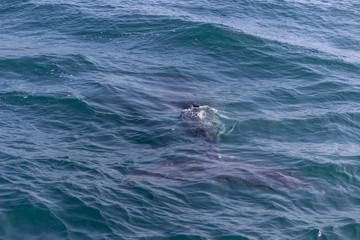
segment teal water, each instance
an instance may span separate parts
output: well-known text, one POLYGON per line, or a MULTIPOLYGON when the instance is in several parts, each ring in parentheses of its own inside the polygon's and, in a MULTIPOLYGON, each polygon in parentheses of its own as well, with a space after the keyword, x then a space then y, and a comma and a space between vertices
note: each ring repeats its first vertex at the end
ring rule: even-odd
POLYGON ((147 1, 82 1, 15 0, 0 2, 0 239, 360 239, 360 83, 360 3, 354 0, 336 1, 300 0, 190 1, 153 0, 147 1))

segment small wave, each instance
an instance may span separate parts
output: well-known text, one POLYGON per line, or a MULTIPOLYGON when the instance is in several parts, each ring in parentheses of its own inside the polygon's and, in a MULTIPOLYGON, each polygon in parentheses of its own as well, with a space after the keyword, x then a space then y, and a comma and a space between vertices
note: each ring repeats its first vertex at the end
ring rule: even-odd
POLYGON ((41 77, 42 79, 45 77, 60 77, 65 75, 78 74, 85 72, 100 70, 98 66, 93 62, 86 57, 82 55, 78 54, 71 54, 69 55, 48 55, 26 56, 13 58, 9 57, 5 58, 0 58, 0 67, 2 70, 2 72, 13 73, 16 75, 21 74, 22 77, 27 77, 33 79, 41 77))
MULTIPOLYGON (((272 26, 264 26, 264 24, 255 18, 250 19, 246 16, 236 17, 230 17, 226 18, 222 16, 213 15, 193 14, 189 10, 185 10, 182 8, 167 8, 157 5, 148 5, 146 7, 137 5, 128 7, 133 8, 134 12, 139 12, 143 14, 158 16, 165 16, 171 19, 179 19, 190 22, 204 24, 209 24, 215 26, 220 26, 232 29, 236 31, 260 39, 279 43, 313 51, 317 51, 324 54, 329 55, 326 57, 358 65, 360 62, 360 58, 354 51, 337 47, 328 42, 319 41, 315 31, 308 35, 304 34, 300 36, 287 31, 283 32, 284 27, 277 27, 278 22, 272 22, 272 26)), ((267 8, 269 12, 274 10, 282 12, 294 7, 294 5, 286 5, 268 4, 271 6, 262 7, 267 8)), ((309 8, 314 9, 314 4, 303 6, 296 6, 298 9, 294 13, 298 14, 304 12, 309 8)), ((305 20, 308 17, 300 15, 298 17, 305 20)), ((257 14, 258 9, 250 9, 257 14)), ((287 29, 295 26, 289 25, 287 29)), ((314 23, 308 22, 308 26, 314 23)), ((316 54, 317 56, 321 56, 323 54, 316 54)), ((319 11, 323 11, 323 9, 318 9, 319 11)), ((315 28, 319 26, 312 26, 315 28)), ((307 33, 309 32, 307 28, 307 33)), ((253 8, 254 6, 249 7, 253 8)))

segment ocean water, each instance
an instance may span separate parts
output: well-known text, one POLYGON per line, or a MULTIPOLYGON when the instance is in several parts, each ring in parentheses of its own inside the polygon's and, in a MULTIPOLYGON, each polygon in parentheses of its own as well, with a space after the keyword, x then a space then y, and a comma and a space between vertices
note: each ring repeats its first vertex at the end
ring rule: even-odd
POLYGON ((234 1, 108 0, 59 0, 13 0, 0 3, 0 239, 267 239, 360 239, 360 3, 354 0, 254 0, 234 1))

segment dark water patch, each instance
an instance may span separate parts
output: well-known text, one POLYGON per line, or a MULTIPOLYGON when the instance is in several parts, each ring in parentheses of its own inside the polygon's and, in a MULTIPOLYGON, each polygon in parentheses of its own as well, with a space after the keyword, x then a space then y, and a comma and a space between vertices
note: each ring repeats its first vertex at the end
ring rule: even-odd
POLYGON ((355 239, 356 239, 360 237, 360 224, 358 223, 350 223, 352 224, 347 224, 340 227, 339 227, 338 231, 340 236, 344 238, 355 239))
MULTIPOLYGON (((73 17, 79 17, 75 15, 78 11, 76 5, 70 4, 39 4, 32 2, 33 3, 21 4, 14 4, 9 8, 4 11, 4 16, 12 14, 12 15, 16 15, 27 21, 20 22, 11 25, 17 30, 24 31, 31 29, 44 29, 53 28, 62 24, 66 24, 66 20, 70 20, 73 17)), ((67 25, 63 25, 64 28, 67 25)))
POLYGON ((101 215, 101 213, 98 209, 88 206, 86 206, 87 204, 75 197, 70 195, 71 196, 62 195, 63 200, 62 205, 66 206, 67 211, 65 212, 66 216, 66 224, 67 224, 76 229, 78 228, 80 229, 85 227, 86 231, 83 232, 90 231, 94 231, 95 233, 91 233, 96 236, 98 231, 100 237, 102 233, 111 232, 111 229, 106 225, 105 220, 101 215))
POLYGON ((349 84, 345 83, 347 82, 333 81, 319 81, 321 82, 317 82, 309 84, 305 86, 299 86, 297 89, 306 93, 310 95, 321 94, 331 93, 334 92, 343 91, 349 88, 349 84))
POLYGON ((16 0, 18 1, 6 2, 1 3, 0 8, 1 13, 3 13, 2 17, 5 17, 7 13, 8 14, 11 14, 18 13, 21 8, 25 6, 28 6, 29 1, 25 0, 16 0))
POLYGON ((4 73, 7 73, 16 77, 21 77, 27 79, 31 79, 34 81, 40 81, 49 78, 49 77, 54 78, 58 81, 61 77, 72 74, 77 75, 86 72, 98 70, 100 69, 93 63, 84 56, 80 55, 54 56, 42 55, 40 56, 29 57, 13 58, 2 58, 0 61, 0 67, 4 73))
POLYGON ((30 111, 28 116, 33 116, 33 118, 40 116, 45 116, 44 120, 48 119, 52 119, 55 123, 63 118, 69 118, 62 124, 66 124, 66 122, 70 122, 74 123, 77 118, 82 118, 90 120, 101 121, 101 119, 112 121, 115 123, 119 123, 123 117, 110 113, 105 113, 102 111, 97 112, 97 109, 90 106, 85 102, 79 99, 74 98, 70 98, 66 96, 62 96, 54 97, 56 96, 36 95, 30 95, 26 93, 22 92, 9 92, 7 93, 2 93, 0 96, 0 100, 3 107, 16 106, 19 110, 17 111, 25 110, 30 111))
POLYGON ((0 216, 3 223, 0 231, 2 232, 4 237, 14 239, 20 239, 24 236, 33 239, 39 239, 49 237, 63 238, 67 236, 66 232, 67 228, 54 212, 42 203, 35 199, 29 190, 21 191, 14 187, 16 183, 12 181, 2 187, 1 194, 2 210, 0 216), (22 230, 21 232, 15 230, 21 226, 22 230))
MULTIPOLYGON (((81 23, 87 25, 89 29, 83 29, 83 26, 79 25, 77 27, 78 31, 71 33, 76 36, 84 36, 88 40, 93 40, 97 41, 106 40, 112 40, 125 38, 126 39, 135 39, 139 40, 146 39, 153 39, 157 36, 165 34, 171 36, 172 34, 176 34, 176 29, 181 29, 180 26, 185 25, 183 21, 175 19, 169 19, 161 16, 143 15, 139 15, 133 14, 129 15, 126 13, 117 16, 117 18, 103 19, 94 16, 91 18, 84 18, 81 23)), ((143 45, 138 47, 144 47, 143 45)))
MULTIPOLYGON (((274 104, 284 104, 285 102, 288 104, 296 104, 300 103, 299 98, 301 98, 300 94, 298 94, 296 90, 291 89, 275 88, 274 89, 270 89, 266 95, 268 95, 266 99, 268 99, 274 101, 274 104)), ((262 100, 258 99, 256 100, 259 102, 262 100)))
POLYGON ((302 59, 302 63, 303 62, 309 65, 316 65, 316 68, 321 69, 322 69, 328 72, 329 70, 331 73, 331 69, 337 69, 337 71, 345 72, 350 73, 359 74, 360 70, 359 65, 357 64, 347 62, 340 59, 332 59, 321 57, 317 57, 307 56, 302 59))
POLYGON ((53 116, 53 118, 58 120, 60 116, 76 116, 80 117, 81 115, 86 116, 90 116, 94 114, 94 110, 88 106, 85 102, 77 99, 67 98, 58 98, 47 96, 43 96, 29 95, 22 93, 18 92, 2 93, 1 96, 1 101, 3 105, 5 104, 8 106, 16 106, 23 109, 35 111, 31 113, 34 118, 40 116, 46 116, 50 118, 53 116), (62 111, 65 107, 66 111, 62 111), (60 106, 56 107, 53 106, 60 106))
POLYGON ((36 207, 31 204, 27 205, 16 206, 16 210, 7 212, 6 216, 2 216, 4 224, 7 228, 3 236, 14 239, 21 239, 24 235, 28 238, 35 239, 39 239, 51 237, 61 238, 65 238, 67 236, 66 231, 66 227, 63 222, 50 212, 48 210, 36 207), (18 227, 23 228, 21 233, 14 231, 18 227))
MULTIPOLYGON (((14 134, 11 138, 13 142, 6 143, 6 152, 16 151, 18 153, 26 151, 33 155, 47 148, 48 150, 58 152, 57 148, 50 147, 49 142, 57 142, 58 147, 65 147, 69 150, 75 151, 76 149, 85 151, 89 148, 98 153, 109 151, 110 148, 115 149, 119 145, 119 140, 115 135, 121 133, 123 124, 123 118, 119 115, 112 112, 105 112, 101 109, 94 108, 85 102, 75 98, 28 95, 23 93, 15 92, 2 94, 0 98, 1 109, 16 107, 17 109, 15 122, 11 122, 1 119, 5 130, 18 123, 24 134, 19 134, 18 140, 14 139, 14 134)), ((4 133, 6 137, 9 133, 4 133)))

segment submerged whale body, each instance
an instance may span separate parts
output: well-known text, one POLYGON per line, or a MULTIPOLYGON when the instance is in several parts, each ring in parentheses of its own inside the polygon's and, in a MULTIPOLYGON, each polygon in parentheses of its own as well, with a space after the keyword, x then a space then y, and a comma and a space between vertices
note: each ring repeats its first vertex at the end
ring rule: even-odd
MULTIPOLYGON (((125 177, 124 181, 131 183, 142 181, 151 182, 162 181, 175 181, 179 182, 190 181, 201 181, 212 180, 239 183, 271 190, 280 189, 289 189, 306 188, 321 191, 317 186, 303 178, 283 169, 267 165, 248 162, 234 157, 224 156, 216 152, 208 152, 206 154, 150 166, 125 177)), ((219 135, 225 132, 225 127, 221 120, 221 117, 214 108, 192 104, 190 107, 183 110, 180 116, 182 120, 186 123, 190 133, 196 139, 201 139, 206 142, 215 143, 219 135)))
POLYGON ((233 157, 226 157, 214 154, 215 155, 206 155, 177 160, 156 165, 152 165, 133 174, 124 179, 128 182, 149 182, 154 183, 158 181, 164 182, 164 180, 169 181, 183 182, 188 181, 201 181, 212 180, 224 182, 230 182, 244 184, 251 186, 263 188, 270 190, 283 189, 292 189, 305 188, 320 191, 320 189, 309 181, 286 170, 270 166, 243 161, 233 157))

